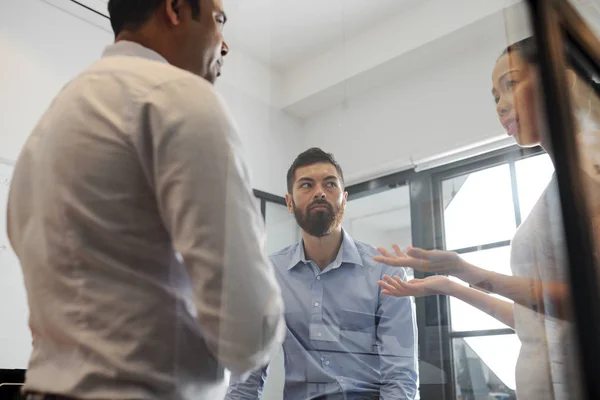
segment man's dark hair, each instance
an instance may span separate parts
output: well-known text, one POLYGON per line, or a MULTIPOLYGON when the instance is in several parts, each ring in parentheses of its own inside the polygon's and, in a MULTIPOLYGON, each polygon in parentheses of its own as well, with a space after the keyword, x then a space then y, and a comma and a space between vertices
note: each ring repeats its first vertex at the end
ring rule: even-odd
MULTIPOLYGON (((108 5, 108 9, 112 28, 116 38, 123 29, 134 30, 142 26, 158 8, 161 5, 166 1, 172 0, 109 0, 108 5)), ((200 13, 200 6, 198 0, 186 0, 192 11, 192 17, 198 20, 200 13)))
POLYGON ((303 167, 312 165, 318 163, 331 163, 336 169, 342 185, 344 185, 344 179, 342 170, 332 154, 326 152, 319 148, 313 147, 298 155, 289 169, 287 173, 287 185, 288 193, 292 194, 293 187, 295 179, 295 174, 297 169, 303 167))

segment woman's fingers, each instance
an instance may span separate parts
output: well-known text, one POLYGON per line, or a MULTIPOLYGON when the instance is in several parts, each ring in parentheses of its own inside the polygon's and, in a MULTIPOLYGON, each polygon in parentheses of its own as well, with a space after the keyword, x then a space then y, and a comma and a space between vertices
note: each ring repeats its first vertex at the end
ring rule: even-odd
POLYGON ((377 283, 384 291, 393 292, 397 290, 392 286, 383 281, 377 281, 377 283))
POLYGON ((409 246, 407 249, 406 254, 411 257, 419 259, 427 259, 428 257, 427 251, 420 248, 409 246))
POLYGON ((410 263, 411 260, 403 253, 398 245, 394 245, 394 250, 395 254, 393 254, 385 248, 381 247, 377 248, 377 249, 381 255, 373 256, 374 261, 386 264, 392 266, 407 266, 407 263, 410 263))
POLYGON ((389 295, 399 297, 419 296, 418 290, 415 291, 416 288, 404 282, 401 278, 397 276, 391 277, 387 275, 383 275, 382 280, 376 282, 384 289, 380 292, 385 295, 389 295))
POLYGON ((394 256, 385 248, 383 247, 378 247, 377 250, 385 257, 390 258, 394 256))
POLYGON ((384 280, 389 284, 397 289, 401 289, 402 287, 401 283, 399 283, 403 281, 400 280, 400 282, 393 278, 387 275, 383 275, 384 280))
POLYGON ((403 252, 402 251, 399 245, 395 244, 392 245, 392 246, 397 256, 400 257, 405 258, 406 256, 407 255, 403 252))

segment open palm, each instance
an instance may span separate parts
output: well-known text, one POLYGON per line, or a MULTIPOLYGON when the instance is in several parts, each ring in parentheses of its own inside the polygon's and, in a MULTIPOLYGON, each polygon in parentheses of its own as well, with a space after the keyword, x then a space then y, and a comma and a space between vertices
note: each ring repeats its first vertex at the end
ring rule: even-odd
POLYGON ((437 250, 425 250, 408 246, 406 253, 402 251, 398 245, 393 244, 394 254, 383 248, 377 248, 382 256, 375 256, 373 260, 392 266, 405 267, 409 267, 422 272, 430 273, 456 275, 461 273, 465 267, 465 262, 456 253, 452 252, 437 250))
POLYGON ((398 276, 391 277, 387 275, 384 275, 382 280, 377 281, 378 285, 383 287, 382 294, 398 297, 420 297, 424 296, 442 294, 446 285, 448 284, 449 280, 443 276, 431 276, 424 279, 415 279, 405 282, 398 276))

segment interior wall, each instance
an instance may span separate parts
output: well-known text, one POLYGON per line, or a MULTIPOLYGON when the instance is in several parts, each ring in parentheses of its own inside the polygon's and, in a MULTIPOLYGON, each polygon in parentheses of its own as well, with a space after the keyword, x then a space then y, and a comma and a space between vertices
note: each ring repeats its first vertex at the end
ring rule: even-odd
MULTIPOLYGON (((3 0, 0 5, 0 52, 3 56, 0 65, 0 109, 2 113, 0 120, 0 157, 11 160, 16 159, 26 139, 45 110, 55 96, 66 83, 100 57, 105 47, 113 42, 113 35, 105 30, 40 0, 3 0)), ((225 83, 216 88, 225 98, 240 129, 239 133, 246 149, 255 188, 270 192, 282 193, 285 187, 284 179, 276 173, 286 170, 297 150, 301 148, 297 122, 267 103, 270 93, 276 93, 263 67, 238 53, 235 57, 236 63, 229 68, 236 79, 229 79, 235 86, 225 83), (240 61, 250 74, 246 75, 240 73, 240 61), (263 87, 259 93, 249 93, 258 87, 263 87)), ((229 71, 225 63, 224 76, 229 71)))
POLYGON ((451 56, 440 59, 430 65, 418 66, 393 81, 362 94, 348 99, 342 104, 323 111, 307 119, 304 130, 305 145, 316 145, 334 153, 344 170, 348 181, 353 183, 386 173, 411 168, 418 160, 436 156, 474 143, 505 136, 495 114, 495 108, 491 94, 491 73, 496 59, 503 47, 502 41, 479 42, 475 40, 460 48, 452 49, 451 56))
POLYGON ((304 150, 302 146, 302 134, 300 122, 272 106, 225 83, 218 85, 218 90, 224 98, 234 117, 244 144, 253 179, 253 186, 260 190, 280 196, 284 196, 286 192, 286 176, 287 170, 297 155, 304 150))

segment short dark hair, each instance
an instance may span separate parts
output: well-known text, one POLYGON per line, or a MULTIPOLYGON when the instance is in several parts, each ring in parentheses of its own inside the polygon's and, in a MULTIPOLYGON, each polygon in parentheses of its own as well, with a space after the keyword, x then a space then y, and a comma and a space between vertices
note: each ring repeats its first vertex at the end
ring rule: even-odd
POLYGON ((287 173, 287 185, 288 193, 292 194, 296 170, 299 168, 312 165, 318 163, 328 163, 333 165, 336 169, 343 186, 344 182, 343 172, 340 166, 337 162, 332 154, 328 153, 317 147, 313 147, 298 155, 289 169, 287 173))
POLYGON ((504 50, 500 56, 501 57, 514 51, 518 53, 521 58, 529 64, 537 65, 539 62, 539 60, 536 43, 535 42, 534 37, 528 37, 510 45, 504 50))
MULTIPOLYGON (((158 8, 162 4, 167 0, 109 0, 108 5, 108 9, 112 28, 116 38, 124 29, 134 30, 142 26, 158 8)), ((192 18, 197 19, 200 14, 199 0, 186 0, 192 11, 192 18)))

